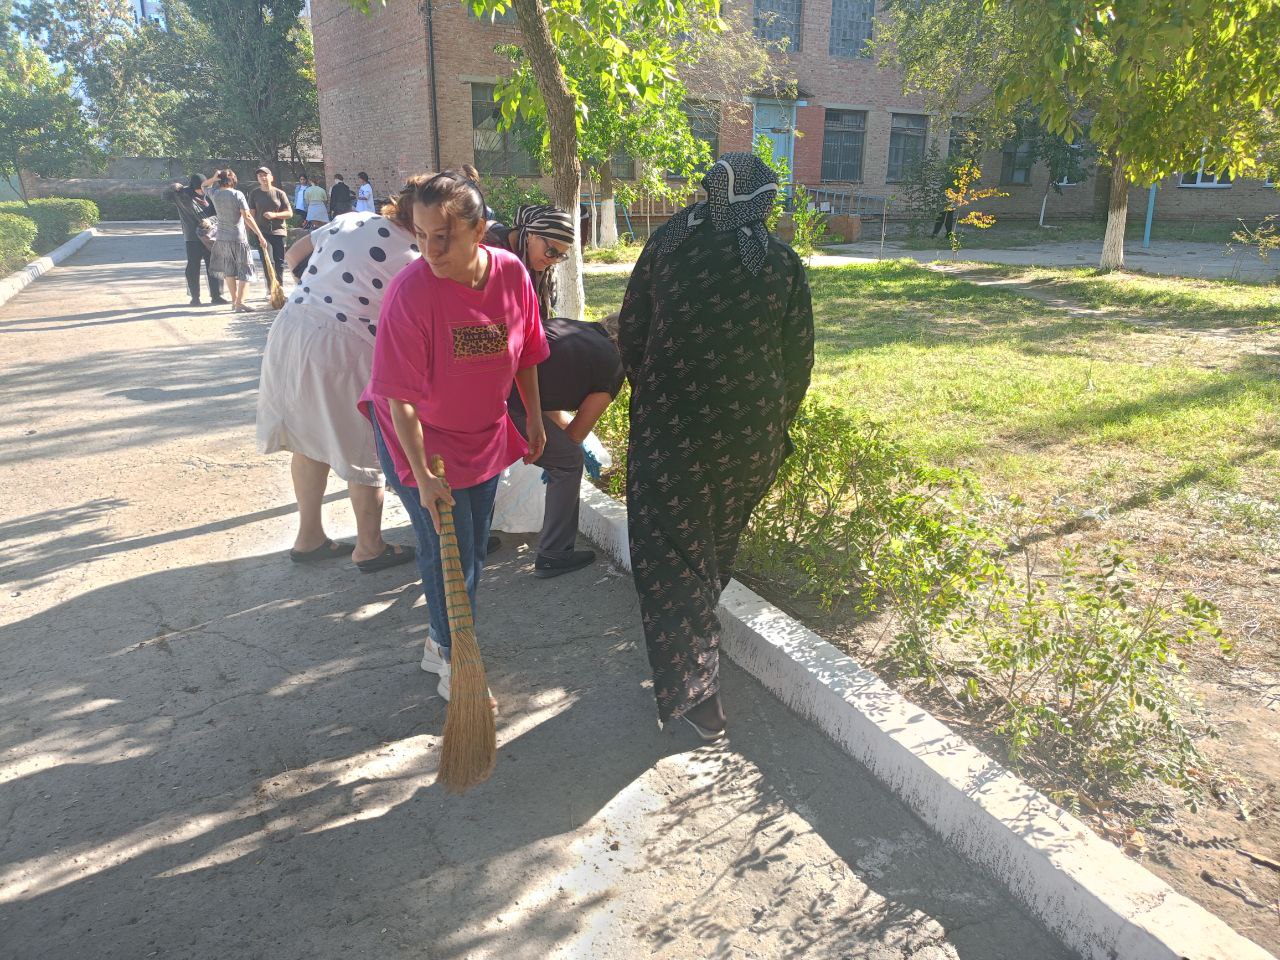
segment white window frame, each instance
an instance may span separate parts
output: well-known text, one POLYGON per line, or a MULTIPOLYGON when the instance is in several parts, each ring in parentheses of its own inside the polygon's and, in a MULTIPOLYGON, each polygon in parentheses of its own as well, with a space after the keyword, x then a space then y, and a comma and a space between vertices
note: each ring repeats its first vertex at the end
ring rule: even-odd
POLYGON ((1196 182, 1191 183, 1184 182, 1190 171, 1179 174, 1179 188, 1198 189, 1230 189, 1233 185, 1233 180, 1229 180, 1225 183, 1217 182, 1219 174, 1206 174, 1204 160, 1202 157, 1195 171, 1196 182), (1211 180, 1205 181, 1206 176, 1211 180))

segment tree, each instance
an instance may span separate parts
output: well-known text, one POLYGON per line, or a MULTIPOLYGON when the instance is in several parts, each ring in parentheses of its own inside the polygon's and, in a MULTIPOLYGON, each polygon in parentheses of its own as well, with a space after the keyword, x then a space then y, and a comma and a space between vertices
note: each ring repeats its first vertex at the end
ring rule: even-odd
POLYGON ((155 57, 160 31, 152 24, 135 25, 127 0, 30 0, 14 14, 14 24, 40 47, 51 60, 70 69, 75 91, 83 97, 87 113, 105 151, 112 156, 165 155, 171 144, 166 117, 181 95, 161 87, 154 73, 155 57))
POLYGON ((1086 127, 1112 170, 1107 225, 1100 267, 1113 270, 1123 266, 1123 244, 1129 184, 1150 184, 1168 175, 1200 166, 1237 174, 1255 171, 1264 146, 1262 118, 1280 83, 1280 1, 1242 0, 1226 5, 1208 0, 1129 0, 1123 5, 1105 0, 932 0, 926 3, 894 2, 882 25, 879 47, 883 60, 902 66, 908 87, 921 90, 945 110, 962 104, 990 118, 1008 118, 1021 104, 1030 104, 1046 129, 1073 142, 1086 127))
POLYGON ((23 200, 28 200, 20 171, 30 170, 43 176, 65 175, 84 157, 93 158, 96 151, 90 126, 81 112, 80 102, 72 92, 69 72, 56 73, 42 50, 25 40, 10 35, 3 42, 3 69, 0 73, 0 175, 17 184, 23 200))
POLYGON ((168 83, 189 93, 173 115, 173 125, 188 148, 199 143, 205 156, 247 156, 273 163, 286 151, 296 163, 304 145, 319 140, 318 104, 310 33, 301 22, 302 0, 165 0, 164 7, 169 39, 165 60, 175 70, 168 83))
MULTIPOLYGON (((478 16, 493 15, 513 9, 524 41, 524 52, 536 89, 528 92, 519 84, 504 82, 497 90, 503 120, 510 125, 519 113, 531 121, 545 123, 552 174, 552 200, 565 209, 576 211, 580 201, 579 124, 586 119, 576 77, 564 65, 569 57, 600 84, 605 102, 611 110, 631 100, 659 104, 676 81, 681 49, 669 39, 694 26, 697 17, 706 25, 719 25, 718 0, 594 0, 590 3, 566 0, 466 0, 478 16), (633 45, 627 38, 643 38, 633 45)), ((576 241, 573 254, 560 267, 561 308, 568 316, 581 316, 584 304, 581 263, 576 241)), ((385 0, 347 0, 353 7, 367 12, 373 1, 385 5, 385 0)))

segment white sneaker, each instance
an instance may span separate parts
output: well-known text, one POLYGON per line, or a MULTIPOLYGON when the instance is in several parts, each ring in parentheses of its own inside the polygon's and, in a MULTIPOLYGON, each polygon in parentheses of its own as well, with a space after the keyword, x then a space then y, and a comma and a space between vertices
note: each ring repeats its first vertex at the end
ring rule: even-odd
POLYGON ((434 641, 428 633, 424 643, 424 648, 420 666, 423 671, 439 674, 447 676, 449 668, 448 660, 444 657, 442 648, 434 641))
MULTIPOLYGON (((437 692, 447 704, 451 699, 451 667, 449 663, 445 663, 443 669, 440 673, 440 679, 437 685, 437 692)), ((487 690, 490 709, 497 712, 497 703, 490 690, 487 690)))

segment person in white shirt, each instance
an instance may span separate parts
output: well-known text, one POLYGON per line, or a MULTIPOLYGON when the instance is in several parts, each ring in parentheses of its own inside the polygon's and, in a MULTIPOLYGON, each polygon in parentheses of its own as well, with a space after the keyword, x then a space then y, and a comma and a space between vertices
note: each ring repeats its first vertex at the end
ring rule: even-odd
POLYGON ((306 216, 307 204, 304 196, 306 190, 310 185, 310 181, 307 175, 304 173, 299 176, 299 180, 294 191, 294 208, 301 214, 304 221, 306 220, 306 216))
POLYGON ((374 196, 373 189, 368 174, 362 171, 358 173, 359 184, 355 208, 356 212, 364 212, 371 213, 375 212, 374 196))

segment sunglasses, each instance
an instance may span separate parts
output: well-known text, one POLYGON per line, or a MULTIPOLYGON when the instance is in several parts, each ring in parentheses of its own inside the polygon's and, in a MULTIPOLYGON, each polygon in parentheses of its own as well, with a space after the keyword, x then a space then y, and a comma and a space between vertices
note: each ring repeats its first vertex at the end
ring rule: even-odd
POLYGON ((541 237, 545 248, 545 257, 550 261, 555 262, 566 258, 570 252, 570 248, 566 248, 562 250, 553 247, 550 242, 541 237))

